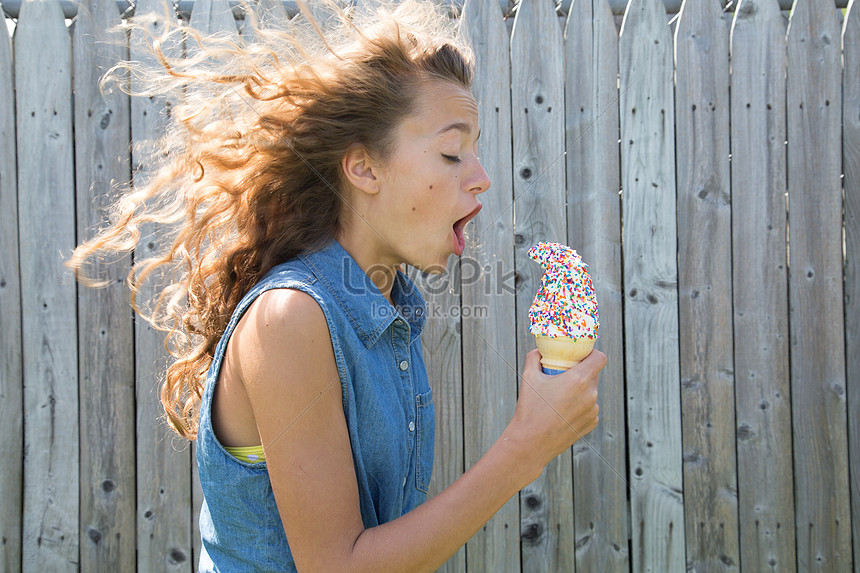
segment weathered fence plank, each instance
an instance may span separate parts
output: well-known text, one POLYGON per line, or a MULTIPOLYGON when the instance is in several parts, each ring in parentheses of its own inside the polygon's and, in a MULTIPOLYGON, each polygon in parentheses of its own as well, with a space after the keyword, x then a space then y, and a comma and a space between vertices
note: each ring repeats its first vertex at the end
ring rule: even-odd
POLYGON ((785 69, 786 65, 785 23, 776 0, 742 0, 735 12, 732 34, 731 144, 733 308, 734 312, 738 479, 738 505, 740 520, 740 556, 744 571, 757 572, 793 569, 796 560, 794 519, 788 333, 788 313, 786 231, 785 69))
POLYGON ((842 77, 843 95, 842 127, 844 190, 845 199, 844 214, 846 252, 845 265, 845 319, 846 369, 848 389, 849 452, 851 506, 855 573, 860 569, 860 272, 857 267, 860 262, 860 8, 855 0, 851 2, 844 21, 842 37, 843 55, 843 73, 842 77))
MULTIPOLYGON (((156 330, 148 323, 138 317, 135 321, 135 357, 138 483, 137 492, 137 566, 139 571, 189 571, 194 566, 192 554, 193 537, 191 491, 191 470, 194 461, 190 454, 191 448, 176 437, 164 422, 164 414, 159 401, 158 387, 168 363, 168 356, 164 346, 164 333, 156 330)), ((133 97, 131 101, 131 117, 133 185, 141 185, 148 175, 144 157, 154 141, 162 135, 173 102, 158 98, 133 97)), ((153 256, 162 249, 166 229, 150 225, 141 229, 142 235, 134 254, 137 261, 153 256)), ((141 0, 137 6, 136 22, 154 35, 158 35, 163 26, 147 15, 164 12, 161 0, 141 0)), ((129 53, 131 59, 149 65, 157 65, 146 47, 144 31, 136 29, 130 33, 129 53)), ((139 299, 144 302, 154 295, 152 283, 144 283, 139 299)), ((169 55, 181 55, 182 45, 162 46, 169 55)), ((131 76, 131 90, 136 93, 145 88, 137 77, 131 76)))
POLYGON ((685 567, 684 504, 682 487, 678 309, 676 242, 675 167, 672 39, 663 4, 658 0, 631 0, 624 18, 619 43, 621 143, 625 313, 625 363, 626 367, 628 436, 631 477, 631 515, 633 571, 683 571, 685 567))
MULTIPOLYGON (((256 20, 256 26, 264 30, 287 30, 289 27, 290 18, 282 2, 275 0, 260 0, 252 5, 253 12, 253 16, 256 20)), ((256 37, 256 32, 252 24, 253 23, 251 18, 246 17, 241 26, 240 31, 243 38, 247 42, 253 42, 256 37)))
POLYGON ((18 257, 18 212, 15 125, 15 108, 10 39, 5 27, 0 33, 0 436, 5 436, 0 445, 0 508, 0 570, 14 573, 21 570, 22 484, 23 478, 22 449, 24 440, 23 431, 23 399, 20 280, 18 257))
POLYGON ((574 491, 576 566, 578 571, 625 572, 629 571, 626 442, 624 406, 621 240, 619 117, 617 80, 618 68, 618 33, 607 0, 576 0, 571 6, 565 29, 565 104, 568 217, 568 243, 580 253, 589 266, 600 308, 600 337, 596 346, 610 358, 601 375, 599 394, 600 422, 597 428, 574 447, 574 491))
MULTIPOLYGON (((512 174, 510 169, 511 147, 511 120, 509 36, 497 3, 492 0, 473 0, 467 4, 462 17, 476 55, 476 76, 472 86, 478 105, 482 131, 478 152, 492 182, 492 189, 478 197, 484 206, 472 224, 470 238, 462 265, 462 308, 469 309, 471 316, 463 319, 464 412, 465 466, 470 467, 484 454, 500 435, 513 415, 517 397, 516 317, 515 313, 512 174)), ((468 570, 512 573, 520 571, 519 501, 516 495, 467 544, 468 570)))
MULTIPOLYGON (((461 340, 462 318, 457 311, 460 307, 459 261, 453 257, 448 260, 447 270, 444 274, 414 276, 427 304, 427 317, 421 340, 429 380, 431 384, 436 417, 434 459, 434 471, 428 495, 436 495, 463 474, 463 416, 462 357, 461 340)), ((465 552, 461 551, 448 562, 445 568, 449 571, 465 571, 465 552)))
POLYGON ((197 0, 194 5, 189 22, 190 27, 205 35, 219 33, 238 33, 238 29, 229 4, 228 0, 197 0))
MULTIPOLYGON (((517 278, 517 371, 521 372, 525 354, 534 347, 534 337, 529 333, 527 313, 542 274, 542 268, 527 257, 528 248, 542 240, 565 243, 567 239, 565 209, 563 42, 562 32, 552 0, 525 0, 519 5, 513 27, 511 43, 511 86, 515 212, 515 258, 517 278)), ((572 571, 574 567, 574 543, 571 468, 571 453, 567 451, 549 464, 540 478, 525 488, 521 496, 521 526, 523 571, 572 571)))
POLYGON ((75 246, 73 142, 72 138, 71 43, 59 4, 56 0, 29 0, 23 4, 15 35, 15 74, 16 82, 21 281, 23 324, 24 426, 25 430, 23 556, 24 569, 35 571, 76 571, 79 557, 79 444, 76 288, 72 274, 63 268, 63 259, 75 246))
POLYGON ((852 558, 848 481, 848 460, 846 424, 842 246, 841 140, 835 136, 841 128, 841 75, 839 22, 830 0, 796 0, 788 28, 787 104, 788 108, 789 271, 792 403, 798 569, 802 571, 850 571, 852 558))
POLYGON ((684 1, 676 27, 675 45, 676 61, 675 117, 679 279, 679 320, 683 421, 685 521, 688 571, 737 571, 740 564, 738 530, 737 485, 735 439, 732 313, 724 311, 732 307, 731 206, 729 151, 729 47, 726 21, 719 0, 684 1))
MULTIPOLYGON (((85 571, 133 571, 136 560, 135 512, 134 358, 133 321, 125 281, 131 258, 126 256, 108 261, 95 261, 88 273, 108 283, 102 289, 83 288, 78 290, 78 332, 79 346, 81 459, 80 568, 85 571)), ((129 180, 129 97, 118 89, 102 92, 99 87, 100 77, 116 63, 128 58, 125 36, 110 32, 121 21, 113 0, 90 0, 79 5, 73 33, 76 179, 78 243, 90 238, 104 222, 106 210, 115 196, 112 185, 127 185, 129 180)))

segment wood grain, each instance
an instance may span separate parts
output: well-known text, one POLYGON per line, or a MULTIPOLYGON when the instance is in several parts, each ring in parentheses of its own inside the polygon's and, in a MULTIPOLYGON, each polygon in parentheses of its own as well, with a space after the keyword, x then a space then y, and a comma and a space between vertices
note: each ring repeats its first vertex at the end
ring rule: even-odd
POLYGON ((679 270, 679 321, 681 368, 687 568, 696 571, 736 571, 740 570, 735 439, 734 381, 732 314, 726 311, 732 304, 731 200, 729 154, 729 58, 728 23, 719 0, 697 1, 683 3, 676 26, 675 46, 676 60, 675 120, 679 270))
POLYGON ((846 14, 842 33, 843 56, 843 99, 842 126, 844 189, 845 199, 844 216, 846 252, 845 261, 845 318, 846 370, 848 386, 848 409, 849 453, 851 505, 855 573, 860 569, 860 472, 855 468, 860 468, 860 305, 860 273, 857 268, 860 263, 860 8, 856 1, 852 1, 846 14))
POLYGON ((23 4, 15 35, 16 120, 17 124, 19 227, 20 246, 24 396, 24 474, 23 569, 35 571, 77 571, 79 556, 79 429, 78 406, 78 347, 76 321, 76 289, 73 275, 63 267, 63 258, 73 251, 76 241, 72 120, 71 41, 57 0, 29 0, 23 4))
POLYGON ((22 459, 24 441, 21 313, 19 256, 14 87, 10 39, 4 29, 0 36, 0 435, 5 437, 0 444, 0 499, 4 500, 0 507, 0 570, 15 573, 21 571, 21 549, 23 464, 22 459))
POLYGON ((841 142, 838 136, 841 120, 840 24, 831 3, 820 0, 796 0, 788 29, 787 105, 788 111, 789 274, 791 355, 791 378, 798 569, 804 571, 850 571, 852 558, 848 485, 848 460, 846 418, 846 393, 843 314, 841 142))
POLYGON ((631 500, 632 565, 634 571, 684 571, 685 565, 684 502, 681 456, 680 379, 676 213, 673 77, 673 46, 667 17, 661 0, 631 0, 626 11, 619 42, 622 208, 623 213, 625 358, 627 389, 627 413, 631 500))
MULTIPOLYGON (((135 318, 135 375, 138 477, 137 500, 137 566, 139 571, 187 571, 196 564, 192 555, 192 538, 197 536, 193 526, 191 492, 191 470, 195 463, 189 446, 174 434, 164 421, 164 413, 159 400, 158 386, 163 379, 169 359, 164 344, 164 334, 139 317, 135 318)), ((169 118, 169 110, 178 102, 160 98, 133 97, 130 110, 132 142, 133 186, 141 185, 148 177, 146 156, 161 135, 169 118)), ((147 15, 164 13, 160 0, 142 0, 137 6, 136 22, 145 28, 132 30, 129 42, 130 58, 149 66, 157 65, 146 47, 146 33, 158 36, 163 26, 147 15)), ((148 258, 163 249, 167 229, 151 224, 141 229, 142 234, 134 254, 136 262, 148 258)), ((145 283, 139 297, 141 303, 155 295, 152 283, 145 283)), ((164 46, 166 53, 176 56, 181 55, 182 45, 164 46)), ((131 85, 132 93, 145 87, 133 76, 131 85)))
POLYGON ((576 0, 571 6, 565 29, 565 102, 568 221, 568 243, 577 250, 589 266, 600 308, 599 339, 596 346, 610 358, 601 374, 599 395, 600 419, 599 427, 574 447, 574 491, 576 566, 579 571, 629 571, 628 532, 628 513, 623 344, 620 178, 618 72, 618 33, 607 0, 576 0))
MULTIPOLYGON (((476 56, 476 73, 472 88, 478 104, 482 132, 478 152, 492 183, 490 190, 478 197, 484 207, 468 228, 469 241, 462 263, 462 308, 470 314, 463 317, 464 429, 465 466, 470 468, 499 437, 513 414, 517 398, 516 331, 511 156, 511 115, 509 37, 497 4, 492 0, 468 2, 462 16, 476 56)), ((520 568, 519 515, 519 498, 514 495, 467 545, 468 569, 472 571, 518 572, 520 568)))
MULTIPOLYGON (((130 256, 96 260, 86 272, 107 284, 102 288, 78 288, 78 335, 79 339, 81 466, 80 562, 82 570, 111 572, 133 570, 136 562, 135 515, 135 476, 134 373, 133 321, 125 280, 130 264, 130 256)), ((90 238, 105 224, 108 208, 120 187, 129 183, 129 97, 116 87, 100 91, 99 81, 104 73, 118 62, 128 58, 125 36, 111 31, 120 23, 120 15, 113 0, 91 0, 79 5, 73 33, 74 75, 75 164, 78 243, 90 238)))
POLYGON ((738 479, 738 504, 740 523, 740 555, 744 571, 760 572, 793 568, 796 561, 790 399, 786 227, 786 136, 785 111, 786 26, 776 0, 742 0, 735 12, 732 34, 731 161, 732 195, 733 304, 735 355, 738 479))
MULTIPOLYGON (((566 242, 564 136, 563 36, 560 23, 551 0, 526 0, 519 4, 513 27, 511 43, 511 97, 512 105, 515 233, 514 242, 517 283, 517 371, 521 372, 525 354, 534 348, 534 338, 528 331, 527 312, 544 270, 527 256, 528 248, 540 241, 566 242)), ((524 571, 571 571, 574 566, 574 540, 570 451, 549 463, 541 477, 522 491, 521 512, 522 561, 524 571)))

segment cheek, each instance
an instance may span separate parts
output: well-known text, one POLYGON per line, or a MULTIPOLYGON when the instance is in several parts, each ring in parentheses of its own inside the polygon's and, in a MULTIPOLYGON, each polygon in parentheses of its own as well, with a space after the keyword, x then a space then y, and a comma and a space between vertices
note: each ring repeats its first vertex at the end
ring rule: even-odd
POLYGON ((423 191, 415 198, 415 204, 413 207, 413 211, 417 206, 418 209, 427 208, 432 208, 438 203, 440 198, 438 193, 439 185, 435 183, 425 183, 423 191))
POLYGON ((441 213, 440 205, 437 197, 433 191, 428 191, 425 187, 425 192, 418 196, 413 198, 407 205, 408 216, 410 217, 412 230, 422 229, 421 232, 425 232, 431 228, 435 228, 438 224, 441 213))

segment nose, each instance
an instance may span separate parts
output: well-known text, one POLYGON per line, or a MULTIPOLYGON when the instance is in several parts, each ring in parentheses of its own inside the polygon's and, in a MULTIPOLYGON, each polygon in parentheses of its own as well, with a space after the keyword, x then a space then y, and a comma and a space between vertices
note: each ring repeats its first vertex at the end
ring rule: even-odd
POLYGON ((477 194, 483 193, 490 187, 491 183, 488 175, 481 162, 478 158, 475 158, 475 169, 473 175, 468 179, 469 183, 468 187, 470 192, 477 194))

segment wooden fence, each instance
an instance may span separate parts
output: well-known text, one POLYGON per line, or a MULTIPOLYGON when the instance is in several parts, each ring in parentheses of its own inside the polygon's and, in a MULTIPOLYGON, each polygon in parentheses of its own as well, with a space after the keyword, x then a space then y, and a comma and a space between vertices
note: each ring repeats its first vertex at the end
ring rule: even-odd
MULTIPOLYGON (((505 21, 498 0, 470 0, 463 13, 479 60, 475 90, 482 117, 481 155, 493 182, 465 253, 445 277, 422 281, 431 310, 424 341, 438 413, 435 491, 452 481, 490 446, 512 415, 523 356, 534 345, 527 332, 527 310, 541 274, 525 253, 539 239, 570 243, 591 266, 601 306, 600 348, 611 358, 601 380, 601 424, 500 511, 444 568, 451 572, 860 571, 860 493, 860 9, 851 1, 845 14, 830 0, 797 0, 788 18, 775 0, 741 0, 726 11, 719 0, 686 0, 679 14, 667 14, 661 0, 631 0, 621 23, 605 0, 575 0, 561 19, 552 0, 523 0, 505 21)), ((80 289, 60 263, 100 219, 112 182, 128 181, 136 164, 129 144, 156 133, 163 102, 99 94, 96 78, 117 58, 141 58, 139 37, 119 45, 105 32, 121 19, 114 0, 86 0, 70 30, 57 0, 25 0, 13 42, 0 41, 0 567, 4 571, 191 571, 197 559, 199 494, 190 447, 172 437, 161 421, 154 387, 165 360, 158 335, 132 317, 124 282, 129 258, 104 267, 112 285, 102 290, 80 289)), ((196 0, 189 23, 200 30, 237 29, 224 0, 196 0)), ((140 245, 140 253, 158 247, 155 229, 140 245)), ((137 13, 160 9, 159 0, 140 0, 137 13)))

